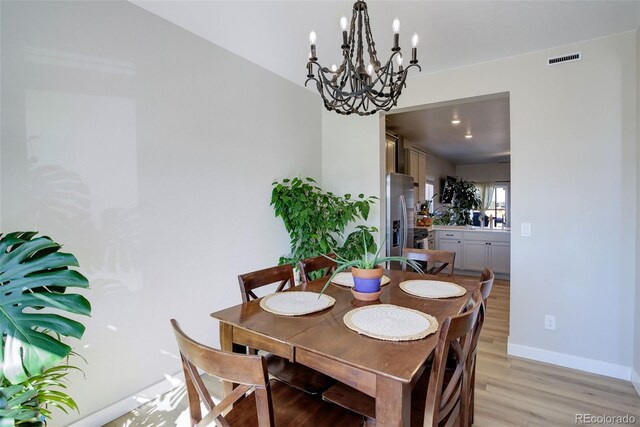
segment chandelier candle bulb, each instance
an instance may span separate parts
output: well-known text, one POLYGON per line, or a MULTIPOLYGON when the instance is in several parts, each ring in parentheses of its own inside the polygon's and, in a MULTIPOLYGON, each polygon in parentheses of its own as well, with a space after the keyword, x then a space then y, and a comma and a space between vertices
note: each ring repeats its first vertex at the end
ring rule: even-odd
POLYGON ((419 42, 419 37, 417 33, 414 33, 411 39, 412 49, 412 59, 411 63, 417 63, 417 46, 419 42))
POLYGON ((337 66, 334 62, 334 64, 332 64, 331 69, 331 71, 335 73, 337 70, 337 66))
POLYGON ((393 19, 392 27, 394 34, 399 34, 400 28, 400 22, 398 18, 397 17, 393 19))
POLYGON ((316 43, 317 37, 315 31, 311 31, 309 35, 309 39, 311 50, 311 61, 315 61, 317 59, 316 54, 316 43))
POLYGON ((400 49, 399 44, 399 40, 400 22, 398 18, 395 18, 392 25, 394 36, 393 46, 392 51, 399 51, 400 49))
POLYGON ((343 42, 342 43, 342 49, 348 49, 348 40, 347 29, 348 23, 347 18, 343 16, 340 20, 340 26, 342 33, 343 42))
POLYGON ((398 67, 398 71, 399 73, 403 71, 403 58, 401 54, 399 52, 396 57, 396 62, 398 67))

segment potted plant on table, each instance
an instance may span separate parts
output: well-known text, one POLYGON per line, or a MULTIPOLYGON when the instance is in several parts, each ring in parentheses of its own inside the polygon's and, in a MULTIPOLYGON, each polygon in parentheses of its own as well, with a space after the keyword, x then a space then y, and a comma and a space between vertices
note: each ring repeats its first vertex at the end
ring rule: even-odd
POLYGON ((336 261, 337 267, 320 292, 321 295, 338 273, 351 269, 354 282, 353 294, 358 299, 369 301, 378 299, 381 293, 381 280, 384 272, 382 264, 389 261, 399 262, 405 265, 409 265, 417 271, 422 273, 420 266, 414 261, 402 256, 390 256, 380 257, 380 252, 384 244, 380 245, 375 255, 371 256, 368 251, 367 240, 364 231, 362 234, 362 244, 360 248, 360 258, 349 260, 338 255, 336 261))

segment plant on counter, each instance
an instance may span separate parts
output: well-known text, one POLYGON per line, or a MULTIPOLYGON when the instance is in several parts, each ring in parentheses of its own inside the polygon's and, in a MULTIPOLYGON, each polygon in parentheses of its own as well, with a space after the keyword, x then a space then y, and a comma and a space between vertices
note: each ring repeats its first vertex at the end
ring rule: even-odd
POLYGON ((360 252, 357 242, 362 234, 371 253, 377 249, 371 232, 377 232, 377 228, 361 225, 357 226, 355 231, 347 236, 342 246, 338 246, 338 239, 341 239, 348 224, 360 219, 367 220, 371 206, 378 198, 374 196, 366 197, 360 193, 355 199, 349 194, 338 196, 330 192, 323 191, 312 178, 284 179, 280 182, 273 182, 271 204, 274 208, 276 217, 281 217, 290 237, 291 253, 289 257, 280 257, 279 264, 289 263, 296 267, 300 260, 333 251, 342 258, 351 259, 359 256, 360 252))
POLYGON ((371 252, 367 243, 367 239, 364 232, 360 231, 361 242, 357 245, 358 253, 358 258, 351 260, 338 256, 336 261, 337 265, 334 272, 324 285, 320 293, 322 294, 337 274, 350 268, 354 279, 354 291, 357 293, 375 293, 380 291, 381 281, 383 274, 382 264, 391 261, 399 262, 402 264, 409 265, 415 270, 422 273, 420 266, 415 261, 402 256, 388 256, 380 257, 380 252, 383 245, 383 241, 374 256, 370 256, 371 252))
POLYGON ((468 181, 451 179, 446 182, 446 187, 443 193, 448 192, 452 193, 452 206, 444 207, 439 208, 440 212, 434 212, 435 219, 434 224, 447 225, 472 225, 472 210, 482 208, 482 201, 477 189, 474 184, 468 181))
POLYGON ((78 368, 67 364, 69 355, 73 353, 71 347, 61 341, 61 336, 81 339, 85 329, 82 323, 54 313, 60 311, 78 315, 90 315, 91 309, 89 301, 81 295, 64 293, 70 287, 88 288, 88 281, 83 275, 68 267, 78 267, 77 259, 71 254, 59 252, 61 246, 45 235, 36 237, 37 232, 15 232, 0 236, 0 334, 0 426, 32 427, 45 425, 53 407, 65 411, 78 409, 74 400, 65 393, 67 375, 78 368))

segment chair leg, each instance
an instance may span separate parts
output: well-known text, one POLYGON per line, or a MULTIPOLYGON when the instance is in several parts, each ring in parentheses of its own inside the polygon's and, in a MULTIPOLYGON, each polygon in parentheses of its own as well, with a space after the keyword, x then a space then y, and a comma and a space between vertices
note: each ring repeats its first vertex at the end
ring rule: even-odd
POLYGON ((471 376, 470 389, 469 395, 468 414, 468 427, 472 426, 474 422, 474 406, 475 384, 475 370, 476 372, 475 361, 473 367, 471 376))

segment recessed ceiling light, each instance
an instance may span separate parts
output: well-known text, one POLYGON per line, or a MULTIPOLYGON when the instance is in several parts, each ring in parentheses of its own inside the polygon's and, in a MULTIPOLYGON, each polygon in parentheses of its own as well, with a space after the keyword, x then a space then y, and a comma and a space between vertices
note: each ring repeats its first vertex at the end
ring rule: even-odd
POLYGON ((467 139, 471 139, 473 137, 472 134, 466 134, 465 137, 467 139))
POLYGON ((454 119, 450 122, 455 125, 462 123, 461 122, 460 120, 456 118, 457 119, 454 119))

